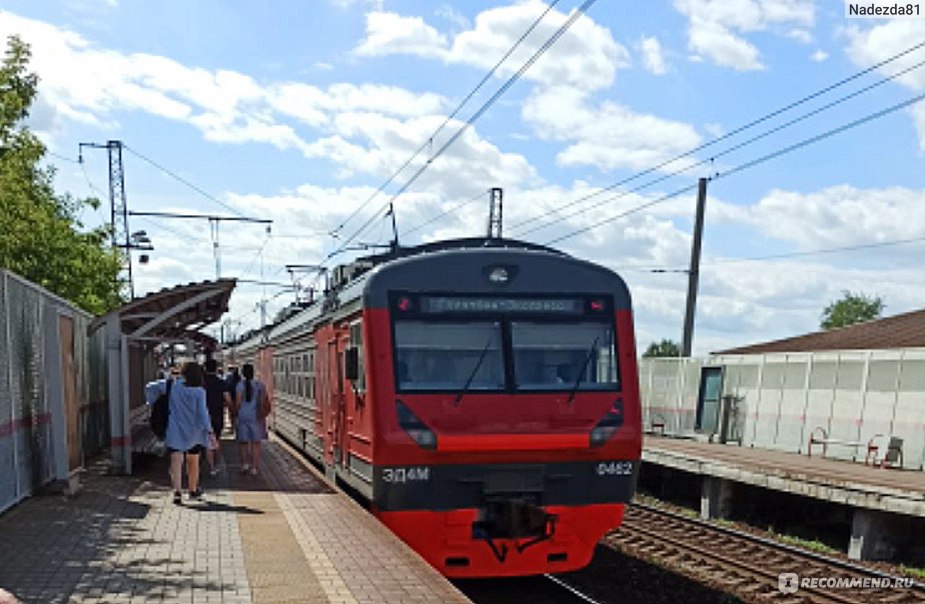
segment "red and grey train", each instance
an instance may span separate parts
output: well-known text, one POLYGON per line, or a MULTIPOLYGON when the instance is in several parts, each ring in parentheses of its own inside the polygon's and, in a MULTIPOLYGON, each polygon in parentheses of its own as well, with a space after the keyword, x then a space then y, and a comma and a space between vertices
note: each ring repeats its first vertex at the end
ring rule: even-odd
POLYGON ((453 577, 511 576, 574 570, 587 564, 601 536, 618 526, 635 489, 641 450, 641 418, 631 301, 626 285, 615 272, 546 247, 505 239, 444 241, 372 257, 338 269, 324 298, 233 350, 238 359, 252 358, 274 389, 273 430, 320 463, 328 474, 365 497, 378 518, 443 574, 453 577))

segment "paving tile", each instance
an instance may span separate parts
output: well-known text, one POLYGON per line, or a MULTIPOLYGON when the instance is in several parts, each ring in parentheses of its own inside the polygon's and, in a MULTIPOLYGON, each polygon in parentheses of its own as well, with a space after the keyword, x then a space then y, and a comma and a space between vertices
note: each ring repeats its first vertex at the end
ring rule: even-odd
POLYGON ((92 464, 82 476, 82 490, 73 498, 51 495, 31 497, 0 516, 0 585, 16 594, 26 604, 114 603, 137 604, 188 602, 192 604, 248 604, 279 603, 356 604, 360 602, 468 602, 457 590, 354 502, 333 490, 284 447, 273 441, 265 445, 262 475, 254 477, 237 474, 236 448, 227 443, 223 449, 227 468, 216 477, 204 477, 205 501, 174 506, 166 474, 166 459, 140 459, 133 477, 107 475, 105 460, 92 464), (348 544, 364 543, 360 552, 348 544))

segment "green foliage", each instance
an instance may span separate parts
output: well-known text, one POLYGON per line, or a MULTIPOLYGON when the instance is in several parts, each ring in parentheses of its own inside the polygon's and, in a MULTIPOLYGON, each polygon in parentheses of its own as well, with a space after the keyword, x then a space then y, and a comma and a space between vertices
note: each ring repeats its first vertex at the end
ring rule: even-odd
POLYGON ((882 299, 878 296, 868 296, 862 293, 855 293, 845 290, 842 294, 842 298, 829 304, 824 310, 821 317, 821 329, 830 330, 861 322, 880 318, 884 307, 882 299))
POLYGON ((790 535, 777 535, 779 539, 785 543, 805 549, 829 555, 838 553, 838 550, 818 540, 806 539, 790 535))
POLYGON ((30 48, 17 37, 9 37, 7 50, 0 68, 0 208, 0 267, 10 270, 95 314, 105 313, 121 303, 117 279, 120 267, 120 256, 108 246, 109 231, 105 227, 85 231, 78 217, 82 209, 99 207, 98 199, 74 199, 69 195, 56 195, 52 185, 54 171, 39 165, 45 153, 45 147, 32 132, 22 124, 37 93, 38 76, 28 72, 30 48))
POLYGON ((904 565, 900 565, 901 572, 918 580, 925 580, 925 569, 922 568, 912 567, 904 565))
POLYGON ((645 358, 658 357, 681 357, 681 349, 679 344, 669 339, 664 339, 657 343, 655 342, 650 344, 642 356, 645 358))

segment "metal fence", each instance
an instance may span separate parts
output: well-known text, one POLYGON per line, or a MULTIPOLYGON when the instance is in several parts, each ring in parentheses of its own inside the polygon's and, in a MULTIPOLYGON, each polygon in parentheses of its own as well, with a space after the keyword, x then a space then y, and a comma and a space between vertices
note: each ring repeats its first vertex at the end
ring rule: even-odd
POLYGON ((89 338, 86 331, 91 317, 66 301, 11 273, 0 270, 0 512, 54 480, 67 480, 89 454, 108 444, 108 415, 105 390, 105 365, 102 336, 89 338))
POLYGON ((721 397, 735 403, 734 431, 742 445, 805 453, 811 434, 826 434, 828 457, 865 460, 866 445, 872 439, 882 447, 890 438, 902 440, 903 467, 922 469, 925 464, 925 349, 883 350, 716 356, 705 359, 642 358, 640 372, 645 424, 651 430, 654 424, 667 434, 686 436, 696 435, 702 373, 704 369, 717 368, 722 372, 721 397))

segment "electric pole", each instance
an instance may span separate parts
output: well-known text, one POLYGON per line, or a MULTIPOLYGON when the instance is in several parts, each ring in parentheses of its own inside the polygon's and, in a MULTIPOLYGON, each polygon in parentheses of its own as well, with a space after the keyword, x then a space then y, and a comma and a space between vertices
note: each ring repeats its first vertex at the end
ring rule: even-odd
POLYGON ((391 225, 393 238, 390 247, 393 252, 399 248, 399 238, 393 201, 389 201, 388 209, 385 215, 387 217, 391 217, 391 225))
POLYGON ((691 357, 694 318, 699 278, 699 270, 706 195, 707 178, 700 178, 698 185, 698 194, 690 264, 687 300, 684 325, 682 352, 683 357, 691 357))
POLYGON ((113 249, 122 249, 119 253, 122 259, 122 269, 119 280, 122 286, 128 283, 129 295, 134 299, 134 290, 132 270, 131 250, 133 246, 128 225, 128 211, 124 183, 124 175, 122 157, 122 142, 117 140, 109 140, 106 144, 84 143, 79 143, 79 163, 83 163, 82 152, 83 147, 108 149, 109 167, 109 189, 111 209, 111 240, 113 249))
POLYGON ((503 193, 501 188, 495 187, 490 189, 490 210, 489 214, 487 236, 489 239, 494 238, 502 239, 502 205, 503 193))

